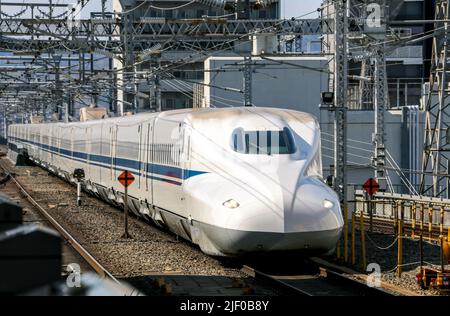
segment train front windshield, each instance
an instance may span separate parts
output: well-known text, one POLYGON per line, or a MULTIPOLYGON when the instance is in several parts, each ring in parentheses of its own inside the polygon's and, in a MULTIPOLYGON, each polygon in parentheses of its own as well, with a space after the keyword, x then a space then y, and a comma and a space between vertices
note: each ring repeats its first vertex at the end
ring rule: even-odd
POLYGON ((295 144, 293 136, 291 132, 288 128, 285 128, 281 131, 246 131, 242 128, 238 128, 233 132, 232 143, 234 152, 235 151, 242 154, 259 155, 283 155, 292 154, 296 152, 295 144))

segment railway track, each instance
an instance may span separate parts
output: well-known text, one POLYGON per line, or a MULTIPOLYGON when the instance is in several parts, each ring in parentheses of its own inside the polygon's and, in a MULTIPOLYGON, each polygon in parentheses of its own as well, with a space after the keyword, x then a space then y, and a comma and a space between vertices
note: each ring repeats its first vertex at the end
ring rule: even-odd
POLYGON ((281 295, 302 296, 388 296, 397 295, 382 288, 369 287, 366 282, 337 271, 318 263, 314 259, 310 260, 308 259, 301 263, 290 273, 286 273, 292 267, 285 267, 284 270, 266 268, 262 267, 258 269, 245 265, 242 270, 247 274, 260 280, 279 290, 281 295))
MULTIPOLYGON (((101 241, 95 238, 95 255, 88 251, 84 245, 93 246, 83 238, 80 243, 80 237, 85 237, 83 230, 89 227, 79 227, 74 231, 72 226, 70 232, 66 222, 62 221, 51 214, 54 209, 45 209, 44 205, 51 201, 39 194, 42 188, 31 185, 27 180, 22 183, 20 179, 25 179, 22 170, 15 176, 16 167, 11 168, 5 161, 0 161, 0 170, 4 171, 3 179, 9 179, 8 185, 17 189, 20 193, 20 199, 26 200, 30 207, 37 211, 45 222, 59 232, 65 241, 86 263, 90 268, 103 278, 109 279, 118 284, 130 284, 142 294, 157 295, 214 295, 218 292, 230 296, 251 294, 262 295, 276 295, 275 291, 268 287, 261 286, 256 279, 252 279, 235 267, 225 269, 235 273, 231 273, 240 276, 241 280, 237 277, 231 277, 219 275, 190 275, 174 270, 153 270, 149 273, 143 272, 143 276, 135 277, 123 277, 122 273, 128 275, 127 268, 135 269, 121 265, 124 269, 118 273, 117 267, 113 265, 114 274, 98 261, 104 262, 110 253, 114 253, 116 246, 123 247, 136 243, 138 247, 147 241, 140 241, 138 236, 129 241, 119 239, 113 240, 101 241), (99 247, 104 248, 99 256, 98 251, 99 247), (200 287, 195 285, 200 283, 200 287)), ((164 243, 173 244, 188 244, 179 241, 168 234, 164 240, 160 234, 167 234, 158 230, 158 239, 149 241, 150 245, 159 241, 164 249, 164 243)), ((49 182, 57 184, 60 180, 53 177, 47 179, 44 175, 42 182, 44 186, 49 182)), ((157 230, 147 223, 142 223, 146 230, 157 230)), ((192 252, 200 252, 189 244, 192 252)), ((19 195, 9 190, 8 195, 19 195)), ((111 260, 106 260, 106 264, 111 267, 111 260)), ((109 206, 105 206, 104 211, 109 211, 109 206)), ((54 187, 47 186, 49 190, 53 191, 54 187)), ((132 218, 133 221, 141 222, 141 220, 132 218)), ((82 215, 76 209, 75 214, 82 215)), ((71 212, 67 212, 65 216, 70 216, 71 212)), ((85 203, 84 208, 88 207, 89 203, 85 203)), ((210 259, 206 255, 200 254, 204 257, 210 259)), ((151 261, 152 254, 148 254, 151 261)), ((116 209, 114 213, 120 213, 116 209)), ((55 203, 53 199, 50 203, 55 203)))
POLYGON ((108 279, 120 285, 121 283, 106 269, 95 259, 93 255, 80 244, 58 221, 50 215, 50 213, 35 200, 24 187, 4 165, 2 161, 0 161, 0 168, 3 172, 5 178, 12 182, 19 192, 22 198, 26 199, 29 204, 49 223, 51 227, 58 231, 65 242, 70 245, 70 246, 97 274, 103 278, 108 279))
MULTIPOLYGON (((338 295, 363 296, 371 296, 388 295, 390 294, 379 289, 370 288, 363 282, 352 279, 328 268, 310 262, 306 265, 303 263, 293 269, 284 269, 278 260, 274 265, 276 272, 274 269, 252 264, 236 266, 229 269, 234 269, 247 277, 244 281, 239 281, 237 287, 241 287, 243 295, 253 294, 260 295, 290 295, 313 296, 338 295)), ((35 209, 40 213, 44 219, 59 232, 64 239, 86 262, 89 266, 101 276, 120 284, 122 280, 128 282, 129 278, 119 280, 102 265, 63 225, 41 205, 46 201, 37 201, 27 190, 26 185, 20 182, 8 168, 4 165, 4 161, 0 161, 0 166, 23 197, 35 209)), ((170 273, 155 272, 153 277, 143 275, 141 284, 138 281, 136 288, 145 294, 149 284, 160 283, 161 277, 176 280, 172 283, 179 283, 180 278, 186 280, 190 283, 199 283, 203 276, 176 275, 177 272, 170 273)), ((223 278, 212 276, 204 276, 208 278, 215 278, 216 285, 228 289, 234 286, 235 278, 223 278)), ((199 289, 189 289, 180 292, 172 291, 166 294, 176 295, 180 293, 184 295, 204 295, 204 292, 195 292, 199 289)), ((224 292, 236 296, 235 292, 224 292)), ((151 291, 146 294, 155 294, 151 291)), ((214 295, 209 292, 205 295, 214 295)), ((137 284, 131 282, 132 286, 137 284)), ((163 282, 167 284, 171 282, 163 282)))

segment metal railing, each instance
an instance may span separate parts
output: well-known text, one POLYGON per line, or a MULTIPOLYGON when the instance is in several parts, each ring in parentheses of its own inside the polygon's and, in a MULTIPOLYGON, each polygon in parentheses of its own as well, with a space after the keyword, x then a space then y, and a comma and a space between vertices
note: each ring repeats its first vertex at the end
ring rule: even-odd
POLYGON ((418 249, 419 259, 415 264, 423 270, 424 266, 431 265, 425 261, 424 244, 438 245, 440 257, 435 258, 433 265, 438 266, 439 273, 450 273, 445 269, 450 260, 450 200, 440 198, 422 197, 398 194, 378 193, 370 198, 361 191, 356 191, 354 200, 348 202, 348 208, 343 210, 345 221, 343 239, 339 243, 337 249, 337 256, 347 262, 356 265, 357 259, 365 271, 367 264, 367 256, 366 241, 373 232, 394 236, 394 242, 387 247, 376 246, 377 250, 384 251, 392 250, 396 245, 397 251, 396 265, 394 269, 399 277, 403 274, 403 267, 413 264, 404 262, 404 240, 418 241, 418 249), (359 250, 357 250, 357 237, 359 233, 359 250))

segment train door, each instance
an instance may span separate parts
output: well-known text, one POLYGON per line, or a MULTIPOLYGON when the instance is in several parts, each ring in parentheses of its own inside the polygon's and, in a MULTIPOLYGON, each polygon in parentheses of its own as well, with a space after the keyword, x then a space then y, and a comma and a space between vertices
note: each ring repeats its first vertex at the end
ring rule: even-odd
POLYGON ((49 160, 51 165, 54 165, 54 154, 53 149, 54 129, 51 125, 49 129, 50 130, 48 140, 48 144, 46 144, 48 147, 48 151, 50 156, 50 160, 49 160))
POLYGON ((152 206, 153 204, 153 190, 151 174, 152 176, 153 153, 154 149, 153 142, 153 125, 154 121, 152 120, 151 122, 147 124, 146 137, 146 143, 147 145, 145 150, 146 154, 145 159, 146 159, 145 168, 146 177, 145 178, 146 193, 148 200, 148 201, 152 206))
POLYGON ((62 159, 61 155, 62 139, 63 135, 62 134, 62 130, 60 130, 60 127, 56 127, 57 130, 56 135, 56 150, 58 154, 56 158, 57 160, 56 166, 61 169, 62 163, 61 164, 62 159))
POLYGON ((154 178, 156 154, 157 147, 155 143, 156 138, 155 134, 157 121, 155 116, 151 123, 150 140, 150 160, 149 158, 150 163, 148 165, 148 169, 150 185, 150 193, 152 204, 152 206, 156 204, 154 190, 155 192, 155 182, 154 178))
POLYGON ((91 127, 87 127, 85 131, 85 137, 86 143, 85 147, 86 153, 86 159, 87 169, 86 171, 89 178, 92 179, 91 161, 92 149, 92 129, 91 127))
MULTIPOLYGON (((74 144, 74 129, 73 126, 70 130, 70 155, 73 160, 74 144)), ((71 170, 68 171, 71 172, 71 170)))
POLYGON ((110 149, 111 159, 110 169, 111 181, 113 183, 115 183, 116 179, 116 174, 115 170, 116 160, 117 140, 117 131, 118 127, 114 125, 110 127, 110 137, 111 151, 110 149))
POLYGON ((144 124, 140 124, 138 127, 139 146, 138 147, 139 170, 138 185, 139 191, 140 189, 141 191, 144 186, 145 180, 145 149, 144 151, 145 145, 145 139, 144 124))
POLYGON ((182 137, 182 152, 180 162, 182 170, 182 194, 183 208, 186 212, 190 212, 189 206, 188 199, 185 189, 185 185, 186 181, 189 177, 189 172, 191 168, 191 154, 192 156, 191 149, 191 131, 189 127, 185 124, 183 124, 182 132, 180 136, 182 137))

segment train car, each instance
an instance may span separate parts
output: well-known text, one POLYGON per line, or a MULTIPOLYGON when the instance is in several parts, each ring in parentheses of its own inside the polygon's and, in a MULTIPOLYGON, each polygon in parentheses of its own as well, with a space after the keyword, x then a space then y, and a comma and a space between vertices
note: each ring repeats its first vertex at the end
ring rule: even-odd
POLYGON ((73 173, 75 169, 84 169, 83 189, 117 206, 124 206, 124 189, 116 179, 123 170, 131 171, 137 180, 129 187, 129 209, 136 215, 147 219, 198 245, 207 254, 217 256, 238 256, 251 253, 302 250, 324 253, 333 251, 342 231, 343 223, 339 201, 336 194, 322 180, 320 129, 317 120, 309 114, 288 110, 248 107, 220 109, 188 109, 85 122, 44 124, 10 125, 8 136, 10 157, 24 156, 68 181, 74 182, 73 173))

